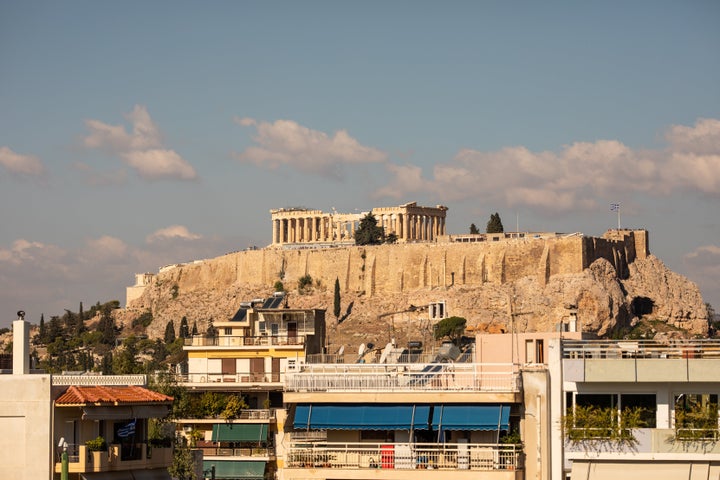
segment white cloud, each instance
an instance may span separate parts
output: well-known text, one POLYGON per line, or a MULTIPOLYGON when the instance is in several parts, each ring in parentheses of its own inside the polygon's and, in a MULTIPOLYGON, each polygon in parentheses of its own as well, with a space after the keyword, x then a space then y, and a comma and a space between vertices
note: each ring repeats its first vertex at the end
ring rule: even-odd
POLYGON ((126 163, 137 171, 142 178, 150 180, 168 179, 189 180, 197 178, 197 174, 194 168, 178 154, 172 150, 158 149, 153 149, 142 151, 132 151, 124 153, 121 156, 126 163))
POLYGON ((11 173, 32 176, 42 175, 45 171, 43 164, 38 157, 30 155, 24 155, 16 153, 6 146, 0 147, 0 164, 11 173))
POLYGON ((375 196, 404 198, 416 193, 429 192, 445 202, 475 199, 491 203, 502 203, 509 206, 524 205, 559 212, 575 209, 594 209, 598 202, 622 195, 642 192, 657 195, 667 195, 683 191, 700 192, 711 197, 720 197, 720 120, 700 119, 693 127, 673 126, 666 136, 668 147, 661 150, 645 150, 633 149, 616 140, 601 140, 593 142, 577 142, 564 146, 558 151, 533 152, 522 146, 504 148, 493 153, 464 148, 449 162, 436 164, 430 178, 423 178, 419 169, 408 165, 401 167, 390 165, 385 166, 393 177, 387 186, 376 190, 375 196))
POLYGON ((165 240, 172 239, 195 240, 201 239, 203 236, 192 233, 184 226, 180 225, 172 225, 158 230, 145 238, 148 243, 153 243, 165 240))
POLYGON ((124 125, 110 125, 94 119, 86 120, 85 124, 89 131, 88 135, 83 138, 83 145, 90 149, 99 149, 118 156, 124 160, 127 165, 136 170, 140 177, 149 180, 171 179, 180 180, 192 180, 198 177, 197 173, 190 163, 185 160, 173 150, 163 148, 162 138, 158 128, 151 118, 145 106, 136 105, 132 112, 124 116, 132 126, 132 131, 128 133, 124 125))
POLYGON ((278 120, 273 123, 261 122, 248 118, 236 118, 235 122, 247 127, 256 126, 256 134, 253 138, 257 145, 249 147, 243 152, 233 154, 240 162, 253 164, 261 168, 276 169, 281 166, 287 166, 302 172, 318 174, 328 177, 338 179, 342 177, 342 166, 349 164, 379 163, 387 160, 387 154, 380 150, 362 145, 344 130, 340 130, 331 135, 304 127, 291 120, 278 120))
MULTIPOLYGON (((692 252, 685 255, 683 259, 688 276, 694 279, 698 284, 703 286, 703 295, 706 302, 711 298, 716 299, 720 298, 720 246, 716 245, 705 245, 697 248, 692 252)), ((720 305, 713 305, 717 313, 720 312, 720 305)))

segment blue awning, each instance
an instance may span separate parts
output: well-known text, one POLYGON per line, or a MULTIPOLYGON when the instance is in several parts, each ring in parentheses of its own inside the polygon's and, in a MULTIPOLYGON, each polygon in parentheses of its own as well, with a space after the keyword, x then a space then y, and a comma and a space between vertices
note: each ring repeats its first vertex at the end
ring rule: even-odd
POLYGON ((485 405, 436 405, 433 412, 432 425, 433 430, 509 430, 509 423, 510 405, 503 405, 487 404, 485 405))
POLYGON ((361 430, 429 430, 430 406, 426 405, 334 405, 301 404, 296 407, 294 423, 294 429, 361 430))

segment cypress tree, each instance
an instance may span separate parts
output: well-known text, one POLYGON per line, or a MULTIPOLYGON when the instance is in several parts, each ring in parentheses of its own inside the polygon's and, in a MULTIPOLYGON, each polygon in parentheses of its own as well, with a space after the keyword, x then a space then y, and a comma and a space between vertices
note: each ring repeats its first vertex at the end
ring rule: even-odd
POLYGON ((193 336, 198 335, 197 323, 198 322, 194 321, 192 329, 192 334, 193 336))
POLYGON ((487 224, 486 233, 504 233, 504 228, 502 222, 498 213, 492 214, 487 224))
POLYGON ((164 336, 164 340, 166 344, 169 344, 174 342, 176 338, 176 336, 173 322, 171 319, 167 324, 164 336))
POLYGON ((334 289, 334 308, 333 313, 338 321, 341 311, 341 306, 340 287, 339 280, 336 276, 336 279, 334 289))
POLYGON ((39 342, 42 344, 46 344, 47 336, 47 330, 45 325, 44 314, 42 312, 41 316, 39 328, 39 332, 38 336, 39 338, 39 342))
POLYGON ((184 339, 189 337, 189 331, 188 322, 186 316, 183 316, 181 320, 180 329, 180 337, 184 339))

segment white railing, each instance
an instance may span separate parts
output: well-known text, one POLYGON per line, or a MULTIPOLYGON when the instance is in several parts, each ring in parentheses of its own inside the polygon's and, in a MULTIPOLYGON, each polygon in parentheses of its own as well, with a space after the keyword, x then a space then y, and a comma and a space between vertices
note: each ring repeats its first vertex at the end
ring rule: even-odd
POLYGON ((294 336, 282 335, 242 336, 227 336, 223 335, 210 337, 199 335, 193 336, 184 340, 184 346, 200 346, 204 347, 211 346, 225 347, 262 346, 303 346, 305 343, 305 334, 299 334, 294 336))
POLYGON ((179 383, 202 384, 225 383, 255 384, 260 383, 282 383, 284 374, 277 372, 264 373, 248 372, 241 372, 237 373, 195 373, 176 375, 176 378, 179 383))
POLYGON ((135 385, 139 386, 143 386, 147 385, 146 375, 138 374, 140 375, 52 375, 52 386, 70 386, 74 385, 83 386, 131 386, 135 385))
POLYGON ((312 444, 292 443, 286 452, 286 465, 290 468, 370 469, 374 468, 391 469, 482 470, 513 470, 521 468, 521 447, 513 445, 483 444, 474 444, 386 443, 343 443, 327 442, 312 444))
POLYGON ((563 358, 705 358, 720 358, 720 340, 708 339, 690 340, 672 341, 668 343, 662 343, 646 340, 563 340, 562 345, 563 358))
POLYGON ((325 392, 330 391, 422 391, 445 390, 503 392, 518 392, 520 379, 510 364, 354 364, 327 364, 323 365, 305 364, 300 372, 285 374, 285 391, 325 392))

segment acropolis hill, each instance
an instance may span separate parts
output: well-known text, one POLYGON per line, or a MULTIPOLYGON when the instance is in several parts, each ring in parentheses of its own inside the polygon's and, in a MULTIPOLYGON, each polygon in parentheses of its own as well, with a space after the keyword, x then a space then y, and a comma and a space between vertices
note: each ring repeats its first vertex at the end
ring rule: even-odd
POLYGON ((280 280, 289 292, 289 304, 295 308, 327 308, 331 348, 356 345, 365 340, 385 344, 391 334, 399 340, 426 337, 432 322, 426 306, 443 301, 448 314, 465 317, 472 329, 509 332, 511 322, 518 331, 549 331, 577 317, 577 329, 603 336, 644 316, 696 335, 705 335, 708 327, 707 312, 696 284, 667 269, 661 261, 649 253, 649 236, 646 230, 610 230, 598 238, 580 234, 516 233, 452 236, 444 232, 445 207, 432 207, 421 221, 410 214, 404 218, 399 212, 420 212, 421 207, 407 203, 396 212, 373 211, 379 223, 397 234, 401 243, 372 246, 355 246, 351 237, 354 229, 343 226, 359 218, 339 217, 310 210, 273 210, 273 243, 267 248, 231 253, 218 258, 162 269, 158 276, 138 276, 139 284, 128 289, 128 308, 122 316, 125 323, 149 308, 155 319, 149 329, 150 336, 161 336, 169 319, 178 326, 183 315, 203 332, 210 319, 230 318, 244 300, 272 295, 274 284, 280 280), (336 278, 341 286, 342 321, 337 325, 333 313, 333 292, 336 278), (309 274, 313 284, 298 292, 298 281, 309 274))

